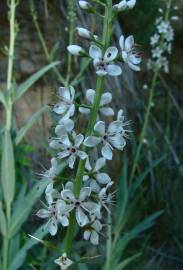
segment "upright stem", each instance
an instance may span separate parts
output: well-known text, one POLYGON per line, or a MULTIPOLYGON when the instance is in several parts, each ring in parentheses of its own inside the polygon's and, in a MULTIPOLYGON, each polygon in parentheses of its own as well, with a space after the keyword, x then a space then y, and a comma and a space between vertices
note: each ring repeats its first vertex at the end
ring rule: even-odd
MULTIPOLYGON (((140 140, 135 156, 130 177, 130 183, 131 183, 135 175, 135 173, 138 163, 139 158, 141 151, 143 143, 143 140, 145 136, 148 125, 150 115, 151 111, 152 104, 154 95, 154 91, 156 86, 159 73, 160 70, 159 67, 155 67, 155 68, 152 80, 151 82, 150 91, 147 108, 145 116, 144 122, 140 136, 140 140)), ((172 0, 169 0, 166 7, 166 11, 164 19, 165 19, 166 22, 169 18, 169 16, 171 8, 172 0)), ((163 44, 163 37, 161 37, 160 46, 161 48, 163 44)))
POLYGON ((111 250, 112 250, 112 231, 111 224, 112 222, 111 215, 112 214, 108 213, 108 219, 107 234, 107 242, 106 257, 106 261, 105 268, 103 269, 108 270, 110 269, 111 250))
MULTIPOLYGON (((72 44, 73 44, 74 27, 75 15, 75 1, 73 0, 69 0, 68 3, 68 10, 69 8, 68 17, 68 25, 69 41, 69 45, 72 44)), ((71 72, 72 57, 70 53, 68 51, 67 58, 67 70, 66 85, 68 86, 69 84, 71 72)))
MULTIPOLYGON (((6 111, 6 129, 11 130, 12 115, 13 97, 12 80, 13 72, 14 56, 15 40, 16 36, 15 21, 15 16, 16 8, 17 4, 15 0, 11 0, 10 4, 9 19, 10 31, 9 50, 8 59, 7 80, 8 101, 8 105, 6 111)), ((6 211, 7 229, 7 235, 3 237, 3 270, 8 270, 8 259, 9 241, 8 230, 10 222, 11 210, 11 205, 7 203, 6 207, 6 211)))
MULTIPOLYGON (((104 76, 100 77, 97 77, 96 88, 96 92, 92 109, 91 110, 89 119, 88 124, 85 135, 86 137, 92 135, 94 126, 95 125, 98 113, 101 97, 103 90, 105 78, 104 76)), ((108 47, 110 40, 111 36, 112 22, 112 0, 107 0, 107 1, 105 9, 104 24, 103 37, 104 50, 108 47)), ((82 185, 83 176, 85 167, 85 160, 80 160, 79 163, 76 175, 75 183, 74 187, 74 191, 77 197, 79 195, 82 185)), ((74 234, 74 229, 75 221, 73 216, 71 216, 69 228, 68 228, 65 240, 65 252, 70 255, 71 250, 71 246, 74 234)), ((85 151, 87 147, 83 146, 83 151, 85 151)))
POLYGON ((11 0, 10 7, 9 19, 10 29, 10 34, 9 47, 8 60, 7 79, 7 91, 9 91, 9 96, 7 113, 6 118, 6 128, 10 130, 11 126, 12 110, 12 78, 13 72, 14 54, 14 50, 16 33, 15 28, 15 15, 16 5, 15 0, 11 0))

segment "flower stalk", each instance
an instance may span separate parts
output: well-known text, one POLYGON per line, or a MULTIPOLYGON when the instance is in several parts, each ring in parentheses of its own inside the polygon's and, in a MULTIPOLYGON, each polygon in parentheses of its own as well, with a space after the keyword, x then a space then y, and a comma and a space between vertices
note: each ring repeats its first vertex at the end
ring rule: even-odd
MULTIPOLYGON (((142 129, 141 131, 139 144, 137 148, 137 149, 133 163, 132 169, 130 177, 130 184, 133 180, 137 167, 139 159, 143 144, 143 141, 145 137, 148 126, 150 116, 153 102, 154 94, 155 89, 159 75, 161 68, 160 66, 156 65, 154 68, 153 72, 153 76, 151 82, 150 88, 149 91, 149 95, 146 112, 142 129)), ((168 21, 170 15, 172 0, 167 1, 166 10, 164 18, 165 21, 168 21)), ((163 35, 161 36, 160 45, 160 49, 163 47, 164 39, 163 35)))
MULTIPOLYGON (((105 79, 104 75, 103 77, 97 77, 96 88, 96 93, 93 106, 90 115, 89 122, 87 127, 86 136, 88 136, 92 135, 94 126, 96 121, 99 109, 100 104, 101 96, 103 92, 103 88, 105 79)), ((106 5, 105 8, 104 25, 103 40, 104 48, 105 50, 108 46, 110 41, 111 36, 112 20, 112 1, 108 0, 106 5)), ((77 195, 79 194, 81 189, 85 166, 85 160, 80 160, 76 176, 74 188, 75 194, 77 195)), ((74 219, 72 215, 70 224, 66 235, 65 244, 65 253, 70 254, 73 237, 74 231, 74 219)), ((83 146, 83 152, 86 148, 86 146, 83 146)))

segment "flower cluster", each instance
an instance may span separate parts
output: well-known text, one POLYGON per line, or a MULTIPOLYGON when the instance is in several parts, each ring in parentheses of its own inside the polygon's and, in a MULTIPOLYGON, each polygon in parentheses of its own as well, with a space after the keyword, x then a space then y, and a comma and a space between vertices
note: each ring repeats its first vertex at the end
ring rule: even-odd
MULTIPOLYGON (((167 73, 169 72, 169 68, 168 55, 170 55, 172 51, 172 43, 174 39, 174 30, 171 24, 171 20, 165 20, 161 15, 160 17, 156 19, 155 24, 156 31, 152 37, 150 38, 151 52, 151 59, 148 60, 148 64, 147 65, 149 69, 153 69, 157 68, 162 70, 167 73)), ((162 8, 161 10, 160 8, 159 12, 163 12, 162 8)), ((174 17, 173 15, 172 20, 174 20, 175 16, 174 17)))
MULTIPOLYGON (((94 245, 98 245, 102 229, 105 228, 105 212, 111 213, 110 207, 113 202, 114 192, 110 191, 113 184, 111 177, 105 170, 108 161, 112 160, 115 150, 123 150, 125 146, 129 131, 127 127, 129 123, 124 121, 124 117, 123 110, 119 110, 115 117, 115 112, 110 106, 112 99, 112 94, 107 91, 98 96, 97 89, 90 89, 86 90, 86 99, 85 104, 76 102, 76 91, 73 86, 60 87, 58 91, 58 102, 53 106, 52 110, 57 116, 58 122, 55 128, 55 136, 50 139, 50 146, 56 154, 51 160, 51 168, 41 175, 50 180, 45 192, 46 204, 37 212, 37 216, 47 220, 46 225, 49 231, 52 236, 56 235, 60 226, 64 227, 68 227, 70 223, 70 215, 74 216, 77 223, 83 230, 83 238, 94 245), (92 126, 92 130, 85 135, 76 130, 75 117, 77 113, 77 119, 84 114, 90 123, 92 116, 94 109, 96 117, 92 126), (64 178, 61 189, 55 180, 57 176, 59 163, 64 163, 68 170, 72 171, 69 176, 64 178), (83 166, 83 171, 79 172, 81 184, 79 190, 76 187, 78 179, 72 176, 83 166), (95 103, 97 97, 99 102, 95 103), (111 117, 115 118, 111 122, 111 117), (83 165, 78 167, 78 163, 83 165)), ((140 66, 141 58, 136 51, 136 47, 133 36, 124 37, 122 35, 119 40, 120 54, 115 46, 111 46, 105 49, 97 44, 103 44, 98 37, 86 29, 80 27, 76 29, 78 34, 82 37, 91 41, 88 54, 80 45, 69 45, 67 49, 71 54, 83 57, 90 57, 93 62, 95 70, 97 76, 119 76, 122 72, 121 66, 113 61, 124 62, 135 71, 140 70, 140 66)), ((65 253, 55 261, 62 269, 68 269, 72 263, 65 253)), ((119 6, 123 3, 125 8, 132 8, 136 1, 131 0, 129 1, 120 1, 119 6)), ((79 1, 79 5, 86 10, 90 8, 90 4, 85 1, 79 1)), ((115 12, 116 6, 112 12, 115 12)))

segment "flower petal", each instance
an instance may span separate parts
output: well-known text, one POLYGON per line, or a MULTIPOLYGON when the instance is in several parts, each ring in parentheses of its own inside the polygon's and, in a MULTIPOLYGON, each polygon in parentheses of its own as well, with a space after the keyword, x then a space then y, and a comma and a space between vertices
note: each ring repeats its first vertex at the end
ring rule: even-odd
POLYGON ((73 202, 74 204, 75 200, 76 200, 72 190, 68 189, 65 189, 61 191, 61 195, 62 199, 69 202, 73 202))
POLYGON ((105 105, 111 102, 112 100, 112 94, 108 92, 107 92, 103 94, 102 94, 101 98, 100 105, 101 106, 105 105))
POLYGON ((77 209, 76 207, 76 218, 78 225, 82 227, 86 225, 89 221, 87 216, 83 211, 81 208, 82 207, 78 207, 77 209))
POLYGON ((122 34, 119 40, 119 43, 121 50, 124 50, 124 44, 125 38, 122 34))
POLYGON ((48 218, 50 215, 50 211, 46 209, 40 209, 36 214, 38 217, 43 218, 48 218))
POLYGON ((87 158, 88 155, 83 151, 77 151, 77 156, 78 154, 79 158, 83 160, 87 158))
POLYGON ((71 97, 70 92, 68 87, 59 87, 59 95, 62 101, 70 101, 71 99, 71 97))
POLYGON ((134 37, 131 35, 127 37, 125 41, 125 51, 131 51, 131 50, 134 45, 134 37))
POLYGON ((76 158, 76 156, 75 155, 71 155, 68 160, 68 164, 71 169, 73 169, 76 158))
POLYGON ((121 67, 117 65, 108 65, 106 69, 108 74, 112 76, 117 76, 121 75, 122 71, 121 67))
POLYGON ((59 152, 57 155, 57 157, 61 159, 69 156, 70 155, 70 151, 66 150, 65 151, 59 152))
POLYGON ((107 142, 102 148, 101 152, 103 157, 108 160, 112 160, 112 151, 110 146, 107 142))
POLYGON ((96 147, 100 142, 100 138, 99 138, 95 136, 91 136, 87 137, 84 141, 84 145, 88 147, 96 147))
POLYGON ((90 240, 93 245, 98 245, 99 243, 99 236, 97 232, 96 231, 92 231, 91 235, 90 240))
POLYGON ((91 188, 89 187, 83 187, 80 192, 79 199, 81 202, 83 201, 90 196, 91 192, 91 188))
POLYGON ((104 60, 105 62, 109 62, 113 61, 116 57, 118 53, 118 49, 117 48, 113 46, 114 47, 109 47, 106 51, 104 55, 104 60))
POLYGON ((95 124, 94 129, 97 133, 99 133, 100 136, 103 136, 105 133, 105 122, 101 121, 99 121, 95 124))
POLYGON ((126 142, 122 135, 120 134, 116 134, 116 135, 109 138, 110 143, 117 149, 121 150, 121 152, 124 148, 126 144, 126 142))
POLYGON ((114 114, 114 112, 112 108, 108 107, 104 107, 99 109, 100 113, 104 115, 105 116, 113 116, 114 114))
POLYGON ((89 114, 90 113, 90 109, 88 108, 83 107, 79 107, 79 112, 83 114, 89 114))
POLYGON ((94 169, 95 172, 98 172, 101 168, 105 166, 106 162, 105 158, 101 157, 103 158, 99 158, 96 162, 94 169))
POLYGON ((91 45, 89 49, 89 54, 91 58, 96 59, 103 57, 102 56, 102 52, 100 48, 94 45, 91 45))
POLYGON ((90 238, 91 232, 89 230, 85 230, 84 233, 84 239, 88 241, 90 238))
POLYGON ((55 104, 52 110, 53 111, 58 114, 62 114, 67 110, 68 106, 68 105, 63 102, 58 102, 60 103, 55 104))
POLYGON ((98 173, 96 176, 96 178, 99 183, 104 185, 110 182, 111 180, 111 179, 107 173, 98 173))
POLYGON ((100 190, 100 186, 98 185, 96 180, 92 180, 90 183, 91 190, 96 193, 98 193, 100 190))
POLYGON ((86 93, 86 98, 89 103, 93 104, 95 95, 95 92, 96 94, 95 90, 91 89, 88 89, 86 93))
POLYGON ((84 136, 82 134, 78 134, 77 136, 76 134, 75 141, 75 146, 78 147, 80 146, 84 139, 84 136))
POLYGON ((92 202, 88 201, 90 202, 84 202, 83 201, 82 206, 87 212, 91 213, 95 213, 94 212, 98 211, 99 207, 100 206, 96 203, 92 202))
POLYGON ((110 134, 115 134, 119 132, 120 132, 121 123, 122 122, 117 120, 115 121, 114 121, 109 124, 107 132, 110 134))
POLYGON ((48 225, 49 227, 49 231, 52 236, 56 235, 58 229, 57 222, 55 218, 53 218, 49 221, 49 225, 48 225))

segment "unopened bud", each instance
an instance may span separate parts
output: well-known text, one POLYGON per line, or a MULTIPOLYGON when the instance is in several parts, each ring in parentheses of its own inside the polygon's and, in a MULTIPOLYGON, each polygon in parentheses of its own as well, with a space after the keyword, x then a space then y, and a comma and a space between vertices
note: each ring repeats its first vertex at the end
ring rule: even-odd
POLYGON ((92 33, 88 30, 84 28, 78 27, 76 28, 79 36, 83 38, 90 39, 92 37, 92 33))
POLYGON ((90 4, 86 1, 79 1, 79 4, 80 8, 85 9, 83 10, 88 10, 90 8, 90 4))
POLYGON ((71 45, 67 46, 67 49, 71 54, 79 56, 83 51, 84 54, 84 50, 81 46, 75 45, 71 45))

